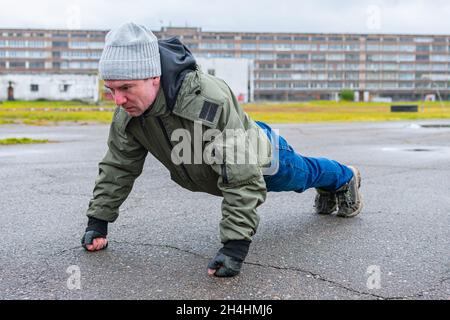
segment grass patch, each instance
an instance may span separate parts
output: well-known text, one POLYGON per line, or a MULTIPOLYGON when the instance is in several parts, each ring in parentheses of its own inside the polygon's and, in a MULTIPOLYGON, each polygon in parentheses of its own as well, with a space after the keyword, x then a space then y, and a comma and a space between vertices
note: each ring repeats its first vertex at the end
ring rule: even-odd
POLYGON ((0 119, 0 125, 5 124, 13 124, 14 122, 15 121, 8 120, 0 119))
POLYGON ((50 141, 46 139, 41 139, 21 138, 7 138, 5 139, 0 139, 0 145, 8 145, 27 144, 32 144, 47 143, 50 141))
POLYGON ((277 103, 255 104, 247 104, 243 107, 249 115, 255 120, 264 121, 274 123, 297 123, 320 122, 341 122, 364 121, 368 122, 377 121, 427 120, 432 119, 450 119, 450 101, 443 104, 436 102, 394 103, 397 104, 418 104, 420 112, 414 113, 390 113, 390 107, 393 104, 379 103, 365 103, 322 101, 313 101, 315 102, 295 103, 277 103))
POLYGON ((74 123, 83 122, 110 123, 114 112, 88 111, 67 112, 53 111, 16 111, 12 112, 8 111, 0 111, 0 120, 12 121, 16 123, 34 124, 43 125, 41 124, 64 122, 76 122, 74 123))
POLYGON ((56 124, 60 122, 85 123, 111 123, 113 113, 115 106, 113 102, 101 102, 99 105, 86 103, 81 101, 40 101, 5 101, 0 104, 0 124, 11 123, 20 123, 30 125, 45 125, 56 124))
POLYGON ((110 101, 101 102, 98 104, 94 104, 86 102, 80 101, 48 101, 44 100, 30 101, 22 101, 18 100, 16 101, 5 101, 0 104, 0 110, 21 109, 69 109, 96 108, 100 107, 107 108, 115 108, 115 104, 110 101))
MULTIPOLYGON (((440 102, 367 103, 360 102, 311 101, 309 102, 254 103, 243 105, 244 109, 253 119, 273 123, 298 123, 321 122, 379 121, 423 120, 434 119, 450 119, 450 101, 440 102), (394 104, 398 105, 407 104, 419 104, 419 113, 390 113, 390 106, 394 104)), ((106 102, 101 106, 89 104, 83 104, 78 101, 5 101, 0 106, 0 124, 11 123, 19 123, 31 125, 49 125, 66 122, 82 124, 97 123, 102 123, 106 124, 111 122, 115 107, 113 102, 106 102)))

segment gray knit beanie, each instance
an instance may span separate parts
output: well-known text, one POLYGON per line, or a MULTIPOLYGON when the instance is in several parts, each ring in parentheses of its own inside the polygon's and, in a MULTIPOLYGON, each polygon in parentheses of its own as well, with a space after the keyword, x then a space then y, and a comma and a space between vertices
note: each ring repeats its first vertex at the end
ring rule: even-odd
POLYGON ((159 49, 156 36, 149 30, 143 26, 132 23, 125 23, 116 29, 112 30, 106 35, 105 44, 99 64, 99 74, 102 80, 137 80, 161 76, 161 67, 159 49))

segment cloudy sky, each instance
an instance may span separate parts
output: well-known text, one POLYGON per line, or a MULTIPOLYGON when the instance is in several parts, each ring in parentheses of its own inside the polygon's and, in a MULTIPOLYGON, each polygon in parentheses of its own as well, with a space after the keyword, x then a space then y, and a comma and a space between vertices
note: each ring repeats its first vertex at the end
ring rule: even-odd
POLYGON ((395 33, 450 34, 450 0, 268 0, 71 0, 67 1, 53 0, 0 0, 0 28, 55 28, 88 29, 110 29, 126 21, 133 21, 147 26, 153 30, 158 30, 163 26, 182 26, 199 27, 207 31, 289 32, 341 32, 364 33, 395 33))

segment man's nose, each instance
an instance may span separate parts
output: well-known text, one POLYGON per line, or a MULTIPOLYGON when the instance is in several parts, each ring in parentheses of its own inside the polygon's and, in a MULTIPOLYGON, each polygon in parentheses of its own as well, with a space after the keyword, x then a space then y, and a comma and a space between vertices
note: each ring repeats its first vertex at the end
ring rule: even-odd
POLYGON ((127 99, 126 99, 125 95, 121 94, 120 92, 116 92, 114 96, 114 98, 116 105, 120 106, 126 103, 127 99))

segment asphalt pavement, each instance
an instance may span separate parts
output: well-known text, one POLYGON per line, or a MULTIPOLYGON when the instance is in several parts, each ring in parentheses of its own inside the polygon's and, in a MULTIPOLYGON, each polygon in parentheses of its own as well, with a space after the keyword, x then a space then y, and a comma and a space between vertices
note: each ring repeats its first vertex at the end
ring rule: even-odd
POLYGON ((219 197, 189 192, 176 185, 162 165, 149 154, 143 173, 136 182, 133 191, 122 207, 119 219, 109 227, 109 248, 101 252, 89 253, 80 248, 80 240, 87 221, 85 214, 98 170, 97 165, 106 151, 107 125, 36 126, 0 125, 0 139, 10 137, 25 137, 51 139, 51 144, 0 146, 0 299, 433 299, 450 299, 450 127, 423 128, 423 124, 450 125, 448 121, 417 121, 407 122, 274 125, 296 150, 305 156, 330 158, 360 168, 362 175, 362 190, 365 207, 360 215, 352 219, 315 215, 313 211, 314 189, 303 193, 269 193, 267 201, 260 207, 261 222, 240 275, 232 280, 207 277, 206 265, 220 247, 218 225, 221 217, 219 197))

